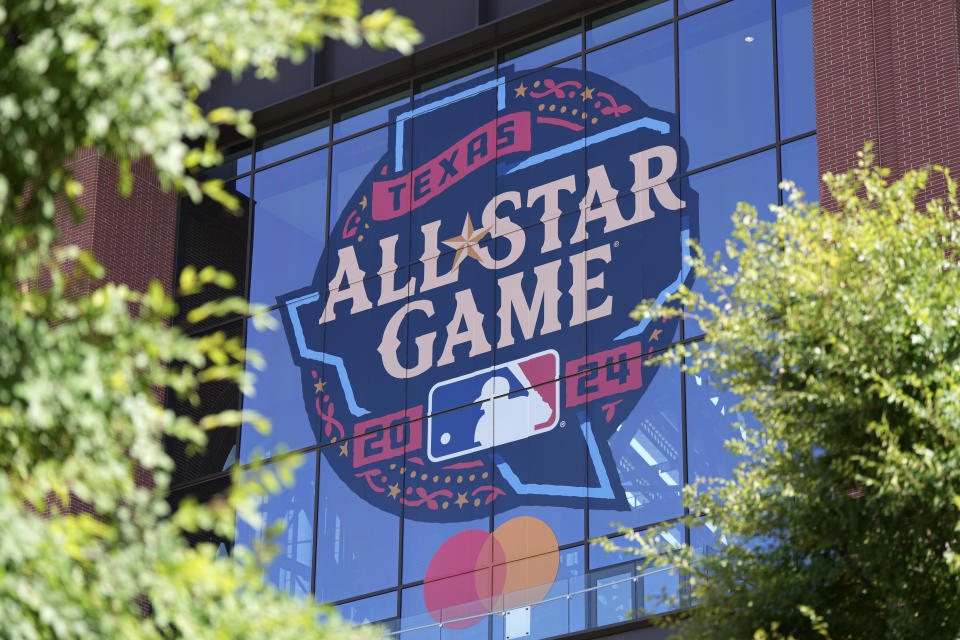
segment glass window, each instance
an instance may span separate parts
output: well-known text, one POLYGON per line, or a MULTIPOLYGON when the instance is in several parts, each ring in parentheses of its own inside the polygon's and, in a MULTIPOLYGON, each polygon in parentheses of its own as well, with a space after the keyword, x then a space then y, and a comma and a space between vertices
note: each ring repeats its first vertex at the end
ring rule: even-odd
MULTIPOLYGON (((265 580, 283 591, 295 595, 309 594, 311 587, 311 574, 315 504, 316 453, 303 455, 301 465, 294 471, 294 486, 283 488, 278 494, 267 494, 260 499, 259 512, 264 525, 257 530, 243 520, 237 521, 236 544, 251 547, 257 542, 270 544, 276 552, 266 569, 265 580), (269 540, 264 539, 266 528, 280 520, 285 524, 284 529, 275 537, 269 540)), ((275 468, 270 465, 264 468, 272 472, 275 468)))
POLYGON ((687 374, 685 383, 688 441, 688 472, 690 484, 711 478, 731 478, 734 467, 741 461, 725 448, 724 443, 732 439, 741 439, 745 432, 734 425, 741 422, 749 428, 758 428, 759 424, 751 415, 734 410, 740 399, 734 394, 718 390, 712 386, 709 371, 702 371, 696 374, 687 374))
MULTIPOLYGON (((397 585, 399 554, 399 517, 370 504, 344 483, 330 460, 345 457, 356 457, 355 448, 363 445, 362 440, 356 438, 327 446, 322 450, 320 464, 320 502, 318 508, 316 598, 323 602, 333 602, 397 585)), ((396 468, 392 472, 383 466, 383 477, 378 474, 370 476, 369 481, 375 483, 382 491, 388 483, 403 486, 403 477, 396 468)), ((376 612, 388 610, 389 606, 385 603, 376 603, 376 612)), ((394 598, 392 612, 389 617, 396 615, 394 598)))
MULTIPOLYGON (((237 427, 221 427, 206 431, 208 441, 204 450, 168 435, 163 436, 165 451, 174 460, 175 466, 171 479, 172 486, 213 474, 225 471, 236 461, 237 427)), ((199 388, 200 404, 194 407, 187 399, 179 400, 171 389, 168 393, 168 406, 179 415, 187 415, 197 422, 207 415, 227 410, 237 410, 240 405, 240 391, 236 385, 222 381, 202 383, 199 388)), ((242 321, 237 320, 217 330, 224 332, 228 338, 242 339, 242 321)))
POLYGON ((218 178, 225 179, 246 173, 251 170, 251 142, 246 142, 230 149, 223 151, 223 160, 221 164, 216 166, 202 169, 202 175, 198 176, 198 179, 218 178))
POLYGON ((681 165, 693 169, 774 142, 775 132, 774 121, 771 17, 768 10, 759 10, 754 0, 735 0, 679 21, 681 134, 686 142, 681 165))
POLYGON ((573 175, 571 183, 551 192, 528 199, 524 207, 514 203, 503 203, 498 208, 498 216, 510 217, 523 226, 528 226, 546 216, 550 218, 577 210, 584 191, 585 166, 584 139, 588 119, 587 101, 590 91, 582 67, 581 59, 577 58, 507 82, 505 89, 505 107, 500 116, 498 128, 510 127, 509 143, 498 147, 496 190, 501 194, 513 191, 526 194, 531 186, 552 183, 573 175), (519 133, 527 128, 523 121, 529 116, 529 146, 520 142, 525 136, 519 133), (523 209, 523 221, 509 214, 515 209, 523 209), (545 209, 548 199, 553 199, 554 213, 547 213, 545 209))
POLYGON ((340 109, 335 113, 333 134, 335 139, 340 139, 388 122, 394 110, 404 111, 403 107, 410 104, 409 88, 403 87, 393 89, 340 109))
MULTIPOLYGON (((398 236, 398 240, 393 246, 393 264, 400 266, 407 265, 409 256, 410 216, 397 212, 409 210, 410 190, 404 181, 409 161, 410 135, 405 135, 399 141, 391 129, 383 128, 334 145, 332 155, 332 176, 330 209, 330 239, 337 246, 352 246, 361 269, 368 277, 378 273, 383 265, 380 246, 375 242, 367 241, 367 230, 376 224, 382 237, 398 236), (380 211, 389 211, 389 216, 380 215, 380 211), (396 153, 396 145, 400 145, 401 153, 396 153), (391 185, 399 189, 391 192, 391 185)), ((338 269, 337 254, 328 255, 328 281, 334 279, 338 269)))
POLYGON ((494 59, 492 55, 486 55, 478 59, 465 63, 456 67, 418 81, 415 86, 414 101, 414 107, 418 108, 428 106, 436 100, 435 96, 442 96, 449 93, 452 86, 471 87, 495 79, 494 59))
POLYGON ((599 440, 608 441, 613 458, 612 468, 617 473, 624 492, 619 495, 592 480, 589 492, 589 537, 609 534, 621 527, 635 528, 682 515, 682 432, 680 374, 676 367, 643 367, 643 358, 635 358, 597 369, 585 376, 591 425, 599 440), (647 387, 634 407, 611 400, 610 395, 615 389, 647 387))
MULTIPOLYGON (((726 256, 725 245, 733 230, 732 217, 738 202, 742 201, 755 206, 758 214, 763 219, 773 219, 768 205, 777 202, 776 155, 773 149, 690 176, 689 180, 690 188, 699 196, 699 232, 693 234, 698 240, 709 261, 719 252, 722 264, 732 268, 735 264, 726 256)), ((702 333, 698 320, 688 318, 684 323, 685 337, 690 338, 702 333)), ((709 290, 709 286, 701 279, 694 283, 693 290, 704 294, 708 300, 716 300, 717 294, 709 290)))
MULTIPOLYGON (((248 242, 248 229, 250 194, 250 176, 225 183, 224 189, 238 200, 238 209, 234 212, 228 211, 219 203, 205 197, 198 205, 186 197, 181 198, 177 276, 188 264, 200 269, 210 265, 233 274, 238 288, 229 292, 213 286, 206 287, 203 292, 178 299, 179 312, 174 322, 184 323, 190 310, 207 302, 231 295, 244 295, 248 242)), ((199 330, 222 320, 222 318, 212 318, 197 325, 188 326, 188 330, 199 330)))
POLYGON ((490 449, 458 456, 456 449, 467 439, 471 441, 483 413, 482 402, 433 417, 424 427, 438 441, 429 443, 430 451, 409 451, 404 466, 406 484, 404 488, 403 582, 433 581, 454 575, 472 572, 476 567, 489 567, 492 548, 487 542, 495 491, 491 488, 492 458, 490 449), (453 455, 442 472, 431 475, 425 471, 428 461, 445 455, 453 455), (450 434, 451 438, 443 438, 442 434, 450 434), (451 516, 443 517, 444 512, 450 512, 451 516))
POLYGON ((778 68, 781 138, 788 138, 815 129, 815 102, 813 52, 812 13, 810 0, 777 0, 778 68))
POLYGON ((700 525, 695 527, 690 530, 690 544, 696 553, 704 555, 712 555, 723 549, 728 543, 727 536, 708 520, 702 519, 700 525))
POLYGON ((424 222, 443 219, 438 238, 442 241, 462 235, 466 214, 472 214, 474 222, 473 229, 481 229, 480 215, 485 204, 493 198, 496 185, 497 153, 501 137, 498 133, 498 110, 499 92, 497 88, 483 88, 486 83, 476 81, 463 83, 458 81, 447 86, 443 93, 434 95, 432 100, 418 108, 411 122, 397 124, 397 135, 412 136, 411 158, 405 170, 410 172, 409 186, 402 190, 410 193, 411 225, 418 230, 424 222), (473 130, 465 130, 450 118, 471 123, 473 130), (444 100, 456 97, 455 107, 446 106, 444 100), (445 108, 431 108, 441 105, 445 108))
POLYGON ((516 76, 545 66, 556 60, 578 53, 581 49, 581 32, 578 24, 573 24, 556 29, 549 33, 506 50, 502 52, 500 62, 501 74, 505 68, 510 69, 509 75, 516 76))
MULTIPOLYGON (((502 471, 495 477, 494 485, 503 488, 505 494, 516 494, 521 505, 505 508, 494 500, 494 530, 501 532, 516 528, 523 522, 527 523, 527 536, 543 540, 552 540, 554 545, 563 545, 584 540, 584 506, 587 493, 588 459, 586 440, 576 425, 563 422, 544 433, 495 447, 498 468, 502 471), (529 497, 525 487, 539 487, 550 485, 560 501, 567 503, 562 506, 542 506, 543 496, 529 497)), ((564 382, 560 380, 493 399, 495 442, 498 431, 513 431, 519 423, 533 426, 553 424, 559 417, 549 410, 552 403, 559 412, 564 382)))
MULTIPOLYGON (((478 245, 467 245, 462 251, 450 251, 411 266, 410 275, 419 283, 429 283, 441 280, 453 282, 423 291, 427 284, 420 284, 421 292, 415 297, 421 305, 431 304, 436 312, 429 316, 422 307, 411 310, 406 323, 408 327, 406 355, 401 355, 405 367, 413 370, 407 377, 407 405, 411 408, 422 404, 424 415, 440 413, 487 399, 492 391, 485 383, 488 377, 480 372, 494 365, 494 343, 496 315, 494 311, 496 298, 494 270, 481 267, 468 252, 472 248, 476 255, 492 256, 491 242, 485 237, 478 245), (467 376, 472 378, 462 384, 433 388, 441 372, 444 380, 452 380, 467 376), (418 369, 423 362, 433 362, 431 370, 418 369)), ((456 438, 443 446, 452 453, 461 444, 467 448, 467 433, 462 442, 456 438)), ((455 221, 453 227, 462 226, 455 221)), ((441 226, 441 236, 446 235, 441 226)))
MULTIPOLYGON (((582 590, 584 582, 583 549, 578 547, 562 551, 554 555, 537 557, 496 566, 493 577, 494 585, 491 610, 497 614, 491 616, 492 638, 504 638, 513 625, 512 616, 523 615, 517 608, 529 604, 529 635, 524 637, 536 640, 558 636, 583 629, 584 602, 582 596, 568 596, 582 590), (555 571, 555 578, 546 578, 555 571)), ((522 630, 526 629, 523 621, 517 625, 522 630)))
MULTIPOLYGON (((397 606, 398 594, 396 591, 352 601, 335 607, 345 620, 357 624, 379 623, 384 625, 384 621, 389 621, 396 618, 398 605, 397 606)), ((395 626, 395 619, 393 624, 387 624, 388 629, 395 626)))
POLYGON ((276 305, 277 296, 308 285, 319 275, 320 282, 326 282, 325 265, 320 265, 326 238, 327 150, 321 150, 263 171, 256 174, 254 200, 254 233, 250 288, 251 302, 276 305))
POLYGON ((602 259, 585 260, 586 241, 570 243, 569 258, 550 260, 535 249, 559 239, 564 245, 575 234, 580 216, 573 213, 556 218, 546 224, 536 223, 525 229, 499 236, 495 241, 497 261, 495 292, 495 307, 491 306, 489 313, 494 316, 495 360, 500 365, 546 350, 556 350, 560 358, 561 376, 576 372, 568 367, 565 374, 562 364, 581 359, 587 354, 587 325, 578 314, 574 297, 567 283, 584 282, 579 274, 585 273, 597 279, 590 282, 596 287, 590 293, 579 287, 574 292, 580 301, 585 298, 595 307, 600 306, 604 300, 597 300, 590 294, 602 292, 607 263, 602 259), (553 305, 545 300, 540 306, 531 304, 544 283, 554 281, 554 273, 557 288, 562 292, 553 305), (558 342, 557 335, 564 337, 558 342))
MULTIPOLYGON (((640 98, 645 106, 674 115, 676 110, 673 25, 667 25, 587 54, 587 71, 599 74, 625 87, 640 98)), ((597 108, 608 106, 598 99, 597 108)), ((611 114, 603 119, 615 120, 611 114)), ((676 136, 677 131, 671 131, 671 135, 676 136)), ((597 127, 606 129, 609 125, 597 127)))
POLYGON ((402 618, 401 629, 406 630, 397 636, 403 640, 489 640, 491 631, 490 598, 477 596, 478 584, 490 583, 490 573, 488 569, 478 582, 472 573, 446 579, 431 585, 422 585, 404 589, 401 595, 402 618))
POLYGON ((331 229, 335 226, 337 221, 348 205, 352 205, 353 196, 365 178, 379 163, 389 161, 384 157, 388 149, 389 133, 388 129, 381 129, 334 145, 332 156, 331 215, 331 229))
MULTIPOLYGON (((244 396, 243 407, 245 411, 255 411, 269 418, 272 424, 270 434, 260 433, 250 422, 242 426, 240 457, 242 463, 248 463, 256 451, 266 458, 273 455, 281 443, 290 451, 318 443, 308 418, 307 411, 318 410, 303 399, 314 395, 314 383, 306 369, 302 370, 294 364, 291 347, 282 328, 279 310, 268 312, 277 324, 277 329, 256 330, 251 319, 247 321, 246 348, 258 350, 265 360, 265 370, 252 370, 256 376, 255 395, 244 396)), ((315 371, 318 377, 322 375, 322 370, 318 362, 315 371)), ((320 406, 321 399, 317 390, 317 406, 320 406)))
MULTIPOLYGON (((616 199, 619 212, 628 220, 635 214, 638 198, 650 204, 654 217, 615 232, 609 236, 602 234, 602 225, 596 222, 587 240, 590 257, 586 264, 587 277, 593 279, 587 294, 588 309, 599 309, 587 323, 587 351, 598 352, 613 345, 628 346, 633 356, 645 352, 661 350, 679 338, 679 318, 653 323, 645 322, 637 323, 628 316, 641 300, 656 299, 675 290, 678 277, 682 276, 683 258, 688 251, 682 231, 686 227, 682 216, 661 206, 659 197, 653 188, 616 199), (609 291, 634 291, 631 295, 611 296, 609 291)), ((686 209, 696 211, 698 202, 687 194, 684 199, 686 209)), ((670 192, 679 197, 681 193, 678 180, 667 183, 670 192)))
POLYGON ((799 188, 804 191, 806 199, 811 202, 820 200, 819 193, 820 181, 818 169, 816 135, 814 135, 783 146, 781 150, 782 176, 784 180, 793 180, 799 188))
POLYGON ((673 17, 673 3, 669 0, 648 0, 641 2, 630 2, 617 6, 612 9, 588 18, 586 37, 586 46, 590 48, 665 21, 673 17))
MULTIPOLYGON (((668 598, 676 598, 679 592, 679 575, 671 568, 652 567, 645 569, 639 568, 641 558, 625 551, 607 552, 595 544, 590 551, 591 570, 587 577, 589 586, 594 589, 591 594, 589 617, 589 625, 594 626, 615 623, 671 610, 676 607, 668 598)), ((677 525, 661 533, 657 540, 662 546, 662 551, 667 553, 684 543, 684 527, 677 525)), ((620 538, 613 538, 611 542, 628 549, 633 545, 620 538)))
POLYGON ((270 134, 257 144, 256 165, 260 168, 294 155, 327 144, 329 136, 328 122, 326 117, 307 124, 299 123, 270 134))
POLYGON ((678 14, 682 15, 691 11, 704 7, 717 1, 718 0, 678 0, 678 14))

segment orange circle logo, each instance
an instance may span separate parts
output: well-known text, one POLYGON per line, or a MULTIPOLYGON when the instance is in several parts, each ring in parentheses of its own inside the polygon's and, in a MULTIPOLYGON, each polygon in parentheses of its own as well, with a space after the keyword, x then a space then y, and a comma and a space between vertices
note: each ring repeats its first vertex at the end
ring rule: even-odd
POLYGON ((466 628, 481 620, 488 613, 536 603, 545 597, 555 580, 559 566, 559 554, 556 536, 547 524, 536 518, 524 516, 508 520, 491 533, 476 529, 459 532, 443 543, 432 558, 425 575, 424 598, 432 618, 452 628, 466 628))

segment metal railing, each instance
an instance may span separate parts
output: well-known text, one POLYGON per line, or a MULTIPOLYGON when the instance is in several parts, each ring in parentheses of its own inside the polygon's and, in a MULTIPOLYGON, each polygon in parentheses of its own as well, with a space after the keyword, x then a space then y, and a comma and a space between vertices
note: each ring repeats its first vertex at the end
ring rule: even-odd
MULTIPOLYGON (((676 607, 676 600, 664 600, 662 588, 654 594, 647 594, 646 582, 666 584, 673 578, 673 589, 667 589, 667 595, 677 597, 679 589, 679 580, 672 568, 665 567, 617 578, 580 588, 569 588, 572 581, 603 580, 602 573, 567 579, 568 588, 566 592, 541 599, 532 598, 526 602, 523 593, 548 588, 555 591, 560 582, 461 604, 449 608, 417 615, 395 621, 402 628, 386 633, 387 637, 399 639, 409 634, 431 635, 424 632, 435 629, 438 639, 445 627, 452 630, 465 628, 495 616, 506 619, 519 610, 549 610, 553 615, 539 620, 545 633, 540 633, 534 627, 539 618, 524 615, 519 631, 515 628, 511 634, 506 623, 500 634, 495 629, 492 634, 499 640, 509 640, 525 636, 546 637, 597 627, 616 622, 638 619, 662 613, 676 607), (557 620, 556 611, 550 604, 567 602, 567 623, 565 628, 557 620), (480 613, 458 616, 453 611, 475 607, 488 608, 499 599, 502 605, 480 613), (418 618, 431 618, 433 622, 403 628, 403 624, 414 621, 418 618), (629 597, 622 591, 624 586, 630 586, 629 597), (513 603, 509 606, 502 606, 508 599, 513 603), (453 615, 445 620, 445 611, 453 615)), ((620 567, 621 570, 633 571, 632 567, 620 567)))

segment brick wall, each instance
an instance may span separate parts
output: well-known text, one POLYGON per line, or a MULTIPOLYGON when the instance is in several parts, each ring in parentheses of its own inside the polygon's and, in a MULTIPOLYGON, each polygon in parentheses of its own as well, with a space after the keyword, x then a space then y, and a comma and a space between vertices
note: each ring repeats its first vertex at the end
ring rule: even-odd
MULTIPOLYGON (((958 1, 952 0, 813 0, 814 59, 817 115, 819 172, 846 170, 854 164, 855 154, 867 139, 875 142, 879 163, 892 169, 895 176, 906 169, 929 164, 946 164, 960 174, 960 51, 958 1)), ((929 195, 943 195, 943 184, 933 183, 929 195)), ((821 185, 821 199, 827 201, 821 185)))
POLYGON ((127 284, 142 292, 153 278, 159 280, 170 295, 173 290, 177 216, 177 196, 162 190, 147 161, 137 161, 132 168, 134 178, 132 195, 125 199, 117 191, 118 166, 113 161, 99 156, 91 150, 81 150, 71 163, 75 176, 85 187, 79 203, 86 209, 86 217, 78 223, 72 222, 64 211, 57 215, 63 244, 74 244, 83 249, 92 250, 107 272, 106 279, 127 284))
MULTIPOLYGON (((106 269, 106 278, 111 281, 123 283, 143 292, 152 279, 160 280, 169 296, 173 294, 177 217, 177 196, 162 189, 148 162, 139 160, 131 167, 134 177, 132 194, 124 199, 117 190, 118 167, 115 162, 100 156, 90 149, 83 149, 70 162, 75 176, 85 187, 79 202, 87 213, 79 223, 73 222, 65 210, 57 211, 57 223, 61 232, 61 244, 71 244, 92 252, 106 269)), ((71 495, 69 503, 65 506, 54 496, 48 496, 48 506, 71 513, 92 512, 91 506, 71 495)), ((153 486, 153 477, 138 465, 135 471, 136 481, 143 486, 153 486)), ((163 403, 164 390, 156 389, 157 401, 163 403)))

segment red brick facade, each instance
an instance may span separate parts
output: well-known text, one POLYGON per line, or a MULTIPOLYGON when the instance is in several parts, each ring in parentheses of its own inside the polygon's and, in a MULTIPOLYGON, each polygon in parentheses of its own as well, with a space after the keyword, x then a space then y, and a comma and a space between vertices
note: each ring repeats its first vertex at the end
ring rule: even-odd
MULTIPOLYGON (((930 164, 944 164, 960 171, 960 50, 958 1, 952 0, 812 0, 819 171, 842 171, 852 166, 856 153, 867 139, 876 143, 877 161, 899 175, 903 170, 930 164)), ((942 196, 942 185, 933 184, 934 193, 942 196)))
POLYGON ((85 250, 92 250, 100 262, 106 267, 108 280, 125 283, 137 290, 144 291, 151 280, 158 279, 172 296, 177 220, 177 195, 163 191, 148 161, 138 161, 132 168, 134 178, 132 195, 125 199, 117 190, 118 167, 113 161, 100 157, 92 150, 82 150, 72 163, 75 176, 85 187, 79 203, 86 209, 86 217, 77 225, 63 217, 61 228, 63 243, 76 245, 85 250))

